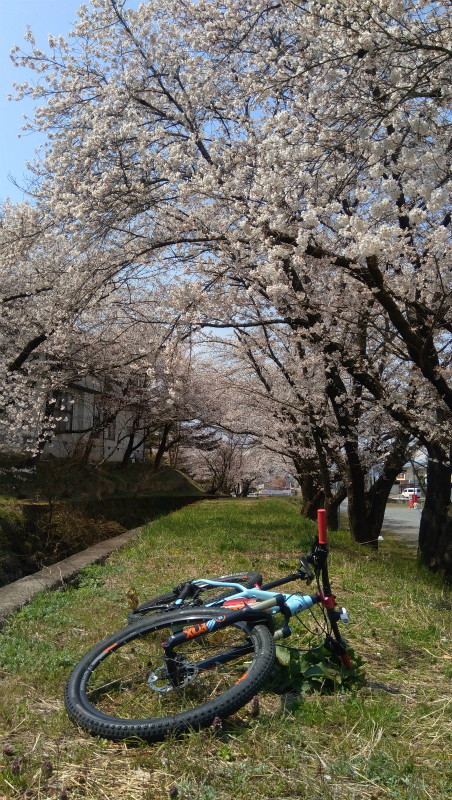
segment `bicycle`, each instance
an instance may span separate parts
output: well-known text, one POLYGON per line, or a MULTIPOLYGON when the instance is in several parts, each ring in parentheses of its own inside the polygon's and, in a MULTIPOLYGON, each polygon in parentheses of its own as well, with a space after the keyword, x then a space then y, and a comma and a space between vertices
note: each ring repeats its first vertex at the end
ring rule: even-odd
POLYGON ((325 645, 336 659, 341 660, 347 670, 351 668, 347 642, 340 635, 338 621, 348 622, 347 610, 337 607, 330 585, 327 562, 328 554, 325 511, 319 513, 319 535, 297 572, 260 587, 246 587, 236 582, 201 579, 181 584, 182 589, 173 590, 173 603, 155 603, 156 597, 146 604, 149 615, 113 634, 90 650, 72 671, 65 688, 65 706, 71 720, 89 733, 113 740, 136 738, 154 742, 171 733, 208 727, 216 717, 223 719, 234 713, 252 699, 268 680, 275 661, 275 642, 293 635, 288 620, 316 606, 320 608, 325 645), (316 579, 318 591, 314 595, 277 594, 270 589, 301 579, 309 584, 316 579), (203 604, 196 590, 200 586, 235 590, 233 594, 203 604), (283 625, 275 631, 273 617, 281 612, 283 625))

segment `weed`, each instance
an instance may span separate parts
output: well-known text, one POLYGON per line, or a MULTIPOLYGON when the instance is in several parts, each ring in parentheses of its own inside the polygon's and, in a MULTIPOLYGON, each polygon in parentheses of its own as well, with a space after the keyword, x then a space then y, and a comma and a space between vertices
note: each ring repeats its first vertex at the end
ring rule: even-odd
POLYGON ((301 651, 294 648, 277 645, 276 650, 276 659, 272 674, 266 685, 267 691, 273 691, 279 693, 294 691, 298 694, 312 692, 330 693, 339 691, 343 692, 360 689, 365 683, 365 678, 362 659, 350 648, 348 652, 353 667, 348 671, 336 657, 324 646, 319 646, 307 651, 301 651))

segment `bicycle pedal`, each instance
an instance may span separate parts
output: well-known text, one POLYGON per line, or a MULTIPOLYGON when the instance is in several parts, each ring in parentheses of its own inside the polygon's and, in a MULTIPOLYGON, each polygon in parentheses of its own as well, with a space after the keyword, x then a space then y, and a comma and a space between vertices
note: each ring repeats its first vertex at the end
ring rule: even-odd
POLYGON ((126 597, 127 597, 130 608, 134 611, 138 608, 139 602, 138 596, 134 587, 129 587, 125 593, 126 597))

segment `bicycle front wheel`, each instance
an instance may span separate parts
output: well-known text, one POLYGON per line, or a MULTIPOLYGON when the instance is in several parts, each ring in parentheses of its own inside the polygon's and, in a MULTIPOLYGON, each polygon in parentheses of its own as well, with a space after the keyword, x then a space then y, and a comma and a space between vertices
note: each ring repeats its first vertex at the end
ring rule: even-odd
POLYGON ((265 625, 246 626, 242 623, 231 625, 212 633, 207 630, 203 635, 188 639, 176 649, 169 666, 162 645, 173 633, 213 620, 219 611, 190 609, 184 612, 155 615, 133 626, 126 627, 92 648, 73 670, 65 687, 65 706, 70 719, 86 731, 104 738, 116 740, 136 737, 148 741, 160 740, 170 733, 209 726, 215 717, 225 718, 236 711, 251 699, 266 681, 273 667, 275 651, 272 635, 265 625))

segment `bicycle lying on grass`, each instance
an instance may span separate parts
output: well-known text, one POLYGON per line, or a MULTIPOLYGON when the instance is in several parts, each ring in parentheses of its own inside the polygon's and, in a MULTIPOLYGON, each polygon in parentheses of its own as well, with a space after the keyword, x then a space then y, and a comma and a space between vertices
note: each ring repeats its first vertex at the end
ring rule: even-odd
POLYGON ((250 701, 269 679, 275 662, 275 642, 295 635, 305 640, 312 632, 300 616, 300 612, 321 612, 315 618, 316 634, 320 633, 331 656, 348 669, 352 668, 346 642, 340 635, 338 621, 348 622, 346 610, 337 608, 330 586, 327 562, 328 553, 325 514, 319 511, 319 535, 297 572, 261 586, 250 585, 259 574, 253 572, 224 576, 217 580, 199 579, 182 583, 174 590, 137 606, 129 616, 132 623, 95 646, 85 655, 71 673, 65 688, 65 706, 70 719, 86 731, 104 738, 117 740, 135 737, 148 741, 160 740, 169 733, 208 727, 216 717, 225 719, 250 701), (300 579, 310 584, 315 579, 318 591, 313 595, 279 594, 270 590, 300 579), (275 630, 274 617, 282 614, 283 624, 275 630), (295 630, 288 625, 290 618, 296 622, 295 630), (241 576, 247 586, 236 580, 227 580, 241 576))

